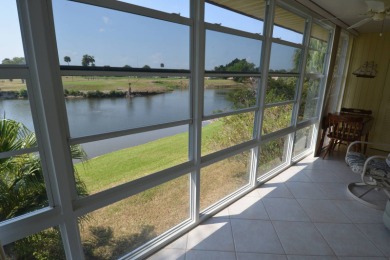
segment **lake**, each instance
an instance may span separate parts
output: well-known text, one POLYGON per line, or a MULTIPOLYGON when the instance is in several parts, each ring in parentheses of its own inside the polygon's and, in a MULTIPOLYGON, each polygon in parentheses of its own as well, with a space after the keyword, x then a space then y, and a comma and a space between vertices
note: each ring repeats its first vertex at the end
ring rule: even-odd
MULTIPOLYGON (((83 99, 66 99, 66 106, 71 137, 77 137, 108 132, 117 130, 130 129, 149 125, 189 119, 191 110, 189 90, 177 90, 167 93, 150 96, 129 98, 131 99, 121 98, 83 99)), ((148 132, 94 142, 86 143, 82 145, 90 158, 116 150, 142 144, 163 137, 183 132, 188 131, 188 126, 186 125, 148 132)), ((0 100, 0 111, 2 118, 5 112, 5 117, 21 122, 26 125, 29 129, 33 129, 31 113, 28 100, 0 100)), ((204 96, 204 113, 207 115, 219 110, 231 110, 232 104, 227 98, 227 93, 233 89, 206 89, 204 96)))

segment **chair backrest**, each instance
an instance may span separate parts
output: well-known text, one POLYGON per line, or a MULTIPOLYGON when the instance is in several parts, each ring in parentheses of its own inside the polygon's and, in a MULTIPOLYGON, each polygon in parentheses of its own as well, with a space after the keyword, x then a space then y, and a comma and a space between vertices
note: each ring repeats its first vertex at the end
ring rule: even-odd
POLYGON ((360 140, 362 134, 363 124, 363 117, 350 116, 346 115, 338 114, 334 114, 328 113, 328 137, 331 138, 340 140, 345 141, 349 143, 355 141, 360 140))
POLYGON ((355 108, 348 108, 342 107, 344 108, 341 108, 340 112, 343 113, 359 114, 364 115, 371 115, 372 113, 372 111, 371 110, 367 110, 355 108))

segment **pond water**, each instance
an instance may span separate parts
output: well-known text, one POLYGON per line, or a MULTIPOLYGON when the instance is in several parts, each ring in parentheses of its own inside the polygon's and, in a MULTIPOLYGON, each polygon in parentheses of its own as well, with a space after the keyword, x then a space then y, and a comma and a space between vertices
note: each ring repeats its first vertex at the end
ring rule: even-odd
MULTIPOLYGON (((66 99, 66 105, 71 137, 77 137, 114 131, 145 126, 155 124, 171 122, 190 118, 191 108, 190 96, 188 90, 178 90, 168 93, 143 97, 135 97, 130 99, 122 98, 82 99, 66 99)), ((162 137, 188 131, 188 126, 180 126, 166 129, 116 138, 95 142, 83 144, 83 147, 86 151, 89 157, 94 157, 115 150, 133 146, 148 142, 162 137)), ((32 118, 28 100, 0 100, 0 112, 2 116, 21 122, 26 125, 29 129, 33 129, 32 118)), ((206 89, 204 97, 204 114, 208 115, 218 110, 229 110, 232 106, 231 102, 227 99, 227 93, 233 90, 221 89, 206 89)))

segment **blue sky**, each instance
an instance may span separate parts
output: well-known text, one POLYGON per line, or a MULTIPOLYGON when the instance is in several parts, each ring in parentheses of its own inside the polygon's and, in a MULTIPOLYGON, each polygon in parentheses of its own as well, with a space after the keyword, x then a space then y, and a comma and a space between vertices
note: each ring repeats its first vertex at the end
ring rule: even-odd
MULTIPOLYGON (((98 67, 106 65, 121 67, 127 65, 134 67, 140 67, 147 65, 153 68, 159 68, 162 62, 165 68, 184 69, 189 69, 189 38, 190 32, 187 26, 172 23, 125 13, 63 0, 53 0, 54 17, 60 63, 66 65, 63 59, 64 55, 71 57, 71 65, 81 65, 82 55, 87 54, 94 56, 98 67)), ((223 65, 236 58, 245 59, 259 66, 261 41, 214 32, 206 32, 206 69, 212 69, 216 66, 223 65)), ((22 46, 15 2, 6 0, 1 2, 0 15, 0 23, 8 25, 0 27, 0 35, 8 35, 2 39, 0 51, 0 60, 17 56, 24 56, 22 46)), ((212 23, 220 23, 225 26, 250 32, 262 34, 263 22, 239 15, 235 13, 207 4, 205 11, 205 21, 212 23)), ((127 0, 127 2, 157 9, 169 13, 178 13, 185 17, 189 17, 189 1, 179 0, 127 0)), ((271 64, 274 69, 291 68, 291 62, 285 58, 291 56, 291 49, 280 48, 272 59, 271 64)), ((302 36, 280 28, 274 27, 274 37, 286 39, 295 42, 302 42, 302 36)))

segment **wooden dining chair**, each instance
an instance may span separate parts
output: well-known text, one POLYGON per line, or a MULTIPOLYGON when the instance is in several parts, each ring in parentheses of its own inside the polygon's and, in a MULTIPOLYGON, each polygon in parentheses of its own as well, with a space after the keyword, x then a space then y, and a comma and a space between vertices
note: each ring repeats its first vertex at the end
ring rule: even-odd
POLYGON ((331 152, 335 149, 336 145, 346 144, 347 146, 352 142, 360 140, 362 135, 363 123, 363 117, 353 117, 346 115, 329 113, 327 117, 328 125, 327 133, 327 137, 330 138, 329 144, 327 148, 323 157, 324 158, 331 152))

